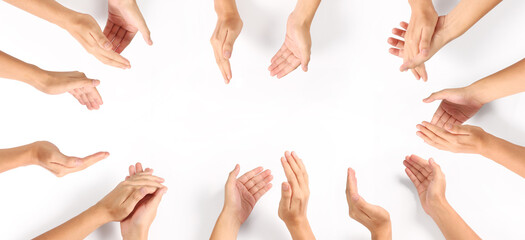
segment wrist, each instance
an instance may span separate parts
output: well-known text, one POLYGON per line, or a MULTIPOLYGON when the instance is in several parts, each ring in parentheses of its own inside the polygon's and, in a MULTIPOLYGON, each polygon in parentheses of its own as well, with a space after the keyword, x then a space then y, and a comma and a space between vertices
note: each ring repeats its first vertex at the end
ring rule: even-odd
POLYGON ((93 219, 95 225, 97 225, 97 228, 103 225, 112 221, 112 220, 107 213, 107 211, 97 203, 93 206, 86 210, 83 214, 85 214, 89 216, 93 219))
POLYGON ((391 240, 392 238, 392 232, 391 223, 389 220, 388 223, 383 226, 373 231, 371 231, 371 239, 374 240, 391 240))
POLYGON ((433 10, 435 13, 435 9, 432 0, 410 0, 408 1, 412 11, 422 11, 433 10))
POLYGON ((237 216, 237 215, 234 210, 231 209, 227 207, 223 207, 223 209, 220 214, 218 220, 219 221, 223 223, 230 228, 235 230, 238 231, 238 230, 242 224, 242 223, 237 216))
POLYGON ((315 15, 315 13, 321 1, 319 0, 303 1, 305 0, 298 0, 298 1, 295 8, 290 15, 290 17, 294 19, 294 23, 303 26, 310 28, 312 22, 315 15))
POLYGON ((441 216, 449 210, 450 206, 448 202, 445 197, 439 197, 441 198, 436 198, 429 201, 429 211, 426 213, 434 219, 440 216, 441 216))
POLYGON ((235 2, 222 0, 223 1, 217 0, 215 0, 215 11, 218 17, 221 18, 238 17, 240 18, 235 2))
POLYGON ((132 231, 128 232, 122 234, 123 240, 147 240, 148 238, 148 230, 140 227, 132 227, 132 231))

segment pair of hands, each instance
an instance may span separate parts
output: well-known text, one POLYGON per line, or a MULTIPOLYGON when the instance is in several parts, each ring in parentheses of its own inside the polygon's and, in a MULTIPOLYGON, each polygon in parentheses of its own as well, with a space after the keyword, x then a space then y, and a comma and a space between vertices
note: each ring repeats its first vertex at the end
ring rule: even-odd
POLYGON ((406 71, 410 69, 417 80, 422 79, 427 82, 428 76, 424 63, 428 60, 448 42, 447 27, 445 20, 446 16, 439 16, 435 10, 431 0, 410 1, 412 12, 409 24, 405 22, 400 23, 400 28, 394 28, 391 32, 395 35, 401 37, 405 41, 390 37, 387 42, 394 47, 388 50, 393 55, 403 58, 403 63, 400 68, 400 71, 406 71))
POLYGON ((142 34, 144 39, 150 46, 152 43, 149 30, 135 0, 108 0, 108 11, 109 10, 107 23, 103 33, 98 24, 94 18, 86 14, 77 14, 72 17, 66 25, 65 28, 87 51, 93 55, 100 61, 108 65, 121 68, 126 69, 131 67, 130 62, 120 54, 130 43, 139 30, 142 34))
POLYGON ((168 189, 162 185, 164 179, 153 175, 153 169, 147 168, 144 170, 140 162, 135 165, 131 165, 129 169, 129 176, 127 176, 125 181, 121 182, 116 188, 97 203, 94 207, 100 209, 104 213, 107 222, 114 221, 120 221, 122 235, 124 240, 133 239, 147 239, 149 229, 156 215, 158 207, 163 196, 168 189))
MULTIPOLYGON (((294 12, 288 17, 285 40, 282 46, 271 60, 271 64, 268 68, 271 76, 277 76, 277 78, 282 78, 295 69, 300 65, 305 73, 308 69, 308 64, 310 60, 311 43, 310 30, 310 25, 300 20, 300 14, 294 12)), ((232 78, 232 73, 229 59, 231 58, 234 44, 242 29, 243 24, 239 14, 235 8, 235 11, 229 11, 226 13, 220 10, 217 11, 218 19, 216 27, 210 41, 213 48, 216 61, 220 69, 226 84, 228 84, 232 78)))

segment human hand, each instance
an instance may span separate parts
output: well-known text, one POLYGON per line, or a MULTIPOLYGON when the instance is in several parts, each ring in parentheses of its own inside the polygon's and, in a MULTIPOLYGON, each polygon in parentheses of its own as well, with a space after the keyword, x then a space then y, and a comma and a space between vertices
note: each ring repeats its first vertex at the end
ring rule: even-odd
POLYGON ((103 33, 112 44, 112 50, 120 54, 130 43, 138 31, 140 31, 145 41, 148 45, 152 45, 153 43, 151 39, 149 28, 148 28, 143 16, 137 4, 136 0, 108 0, 108 19, 103 33))
POLYGON ((61 177, 74 172, 80 171, 109 156, 109 152, 99 152, 89 156, 83 158, 73 157, 66 156, 60 152, 58 148, 53 144, 49 142, 45 141, 40 141, 32 144, 32 149, 33 161, 32 161, 35 165, 39 165, 45 168, 54 174, 58 177, 61 177))
POLYGON ((76 14, 74 18, 64 27, 88 52, 96 57, 100 61, 108 65, 125 69, 130 68, 130 62, 119 54, 113 51, 112 52, 113 45, 104 35, 95 19, 89 15, 85 14, 76 14))
POLYGON ((427 161, 420 157, 415 155, 411 155, 406 157, 403 163, 405 166, 405 172, 413 183, 417 190, 423 208, 426 213, 430 215, 434 215, 434 209, 446 202, 445 192, 446 186, 445 177, 439 165, 431 158, 427 161))
MULTIPOLYGON (((149 194, 139 201, 131 214, 120 223, 122 236, 124 240, 139 239, 148 239, 148 235, 149 229, 154 219, 155 219, 158 207, 163 196, 166 192, 168 188, 164 187, 156 190, 153 194, 149 194)), ((141 163, 136 163, 136 165, 131 165, 129 168, 129 176, 126 177, 126 180, 138 174, 144 173, 148 175, 153 175, 153 169, 147 168, 144 171, 141 163)))
POLYGON ((478 100, 476 96, 472 94, 468 87, 464 88, 447 89, 433 93, 422 101, 426 103, 430 103, 436 100, 442 100, 442 101, 432 119, 431 123, 442 128, 447 124, 462 124, 476 114, 484 104, 482 101, 478 100))
MULTIPOLYGON (((450 35, 447 29, 448 29, 445 23, 445 16, 439 16, 432 36, 428 50, 423 53, 414 56, 405 49, 405 42, 406 41, 394 38, 389 38, 388 43, 393 46, 389 51, 393 55, 403 58, 404 62, 400 69, 401 71, 405 71, 411 69, 417 80, 423 77, 424 80, 428 79, 424 65, 425 62, 429 59, 451 40, 450 35)), ((405 39, 406 32, 409 27, 409 24, 405 22, 400 23, 401 28, 394 28, 391 32, 395 35, 405 39)))
POLYGON ((302 161, 294 151, 290 154, 287 150, 284 157, 281 157, 281 163, 288 181, 282 183, 282 196, 279 205, 278 216, 285 222, 287 226, 301 224, 307 222, 307 207, 310 193, 309 188, 308 175, 305 167, 302 161))
POLYGON ((218 18, 216 27, 210 41, 213 48, 216 61, 220 69, 224 79, 225 83, 228 84, 232 77, 232 73, 230 64, 229 60, 232 56, 233 46, 235 41, 241 32, 243 23, 237 11, 226 13, 222 13, 221 11, 217 11, 218 18))
POLYGON ((107 195, 94 206, 99 209, 104 213, 107 222, 114 221, 124 221, 134 210, 139 202, 144 199, 147 195, 162 191, 166 187, 161 184, 165 180, 150 173, 152 172, 141 172, 131 176, 116 186, 114 190, 107 195))
POLYGON ((491 135, 487 133, 479 127, 467 125, 457 125, 447 124, 444 129, 428 122, 424 122, 416 127, 420 130, 416 134, 428 144, 441 150, 444 150, 456 153, 476 153, 480 154, 485 147, 488 140, 491 135))
POLYGON ((227 215, 233 218, 239 227, 244 223, 249 216, 258 200, 272 187, 271 181, 273 177, 270 170, 263 171, 263 167, 259 167, 252 170, 237 178, 240 171, 240 166, 236 165, 234 170, 229 174, 228 179, 225 185, 225 199, 223 209, 221 215, 227 215))
POLYGON ((271 76, 277 76, 277 78, 282 78, 295 69, 300 65, 301 65, 304 72, 308 71, 308 65, 310 60, 311 50, 311 46, 310 25, 300 20, 300 14, 292 12, 289 17, 287 23, 285 40, 282 46, 271 60, 271 64, 268 69, 271 76))
POLYGON ((379 206, 368 203, 358 194, 357 185, 357 180, 355 176, 355 172, 352 168, 348 168, 347 178, 346 193, 347 200, 349 208, 349 216, 354 219, 369 229, 372 235, 372 239, 392 239, 390 214, 385 209, 379 206))

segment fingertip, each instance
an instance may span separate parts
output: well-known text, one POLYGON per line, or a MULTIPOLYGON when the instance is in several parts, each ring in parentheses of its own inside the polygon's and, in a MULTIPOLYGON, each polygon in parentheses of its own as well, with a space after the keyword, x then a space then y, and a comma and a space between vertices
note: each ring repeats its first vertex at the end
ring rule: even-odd
POLYGON ((282 185, 282 190, 284 191, 288 191, 289 190, 289 186, 287 182, 283 182, 282 185))
POLYGON ((231 58, 231 51, 226 50, 223 54, 224 58, 229 59, 231 58))
POLYGON ((92 82, 94 87, 96 87, 100 85, 100 80, 93 80, 93 82, 92 82))

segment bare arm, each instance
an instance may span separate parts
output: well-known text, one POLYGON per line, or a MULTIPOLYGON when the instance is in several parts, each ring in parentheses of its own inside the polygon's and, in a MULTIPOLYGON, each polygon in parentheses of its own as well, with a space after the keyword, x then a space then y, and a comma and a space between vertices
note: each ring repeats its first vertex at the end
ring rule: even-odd
POLYGON ((24 166, 31 165, 33 156, 32 151, 32 144, 22 146, 8 149, 0 149, 0 173, 19 167, 24 166))
POLYGON ((484 143, 480 154, 494 161, 519 175, 525 179, 525 147, 520 146, 509 142, 503 139, 494 136, 490 134, 486 133, 484 143))

